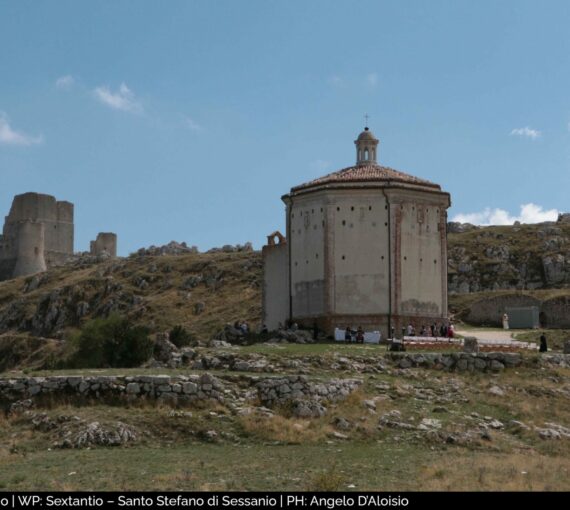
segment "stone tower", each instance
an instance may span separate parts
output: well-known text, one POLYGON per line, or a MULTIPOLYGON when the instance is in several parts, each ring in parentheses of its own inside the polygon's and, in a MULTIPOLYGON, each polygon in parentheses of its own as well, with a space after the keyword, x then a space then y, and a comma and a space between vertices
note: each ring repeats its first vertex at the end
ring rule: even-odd
POLYGON ((63 263, 73 254, 74 236, 74 207, 72 203, 64 201, 57 201, 53 196, 31 192, 15 196, 8 215, 6 216, 0 241, 0 280, 31 274, 63 263))
POLYGON ((106 255, 113 258, 117 257, 117 234, 108 232, 104 233, 98 233, 96 240, 90 242, 90 255, 106 255))
POLYGON ((12 277, 16 277, 34 274, 45 271, 47 268, 44 255, 45 247, 45 227, 43 223, 28 221, 24 221, 18 224, 18 230, 16 252, 16 263, 12 277))
POLYGON ((417 328, 445 318, 447 314, 447 275, 446 210, 450 205, 450 197, 438 184, 377 164, 379 141, 366 126, 356 140, 356 164, 293 188, 282 199, 286 205, 286 239, 263 247, 264 277, 263 299, 264 321, 271 330, 290 319, 309 328, 315 323, 330 334, 337 327, 341 328, 362 326, 365 330, 381 330, 385 338, 393 327, 397 331, 411 321, 417 328))

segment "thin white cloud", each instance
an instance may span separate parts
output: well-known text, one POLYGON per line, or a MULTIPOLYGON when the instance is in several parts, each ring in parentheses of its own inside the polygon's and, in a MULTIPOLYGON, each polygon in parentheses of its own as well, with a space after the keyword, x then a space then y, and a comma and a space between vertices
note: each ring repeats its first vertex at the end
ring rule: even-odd
POLYGON ((57 89, 62 90, 69 90, 73 87, 75 83, 75 79, 73 76, 69 75, 64 75, 66 76, 62 76, 57 79, 55 84, 57 89))
POLYGON ((39 144, 43 142, 43 135, 33 136, 15 130, 11 127, 9 118, 4 112, 0 112, 0 144, 18 146, 29 146, 39 144))
POLYGON ((327 81, 328 81, 329 85, 333 85, 332 86, 341 88, 345 86, 346 84, 344 79, 337 75, 332 75, 334 76, 329 77, 327 81))
POLYGON ((546 210, 541 206, 531 203, 520 205, 520 215, 512 215, 504 209, 496 208, 486 208, 482 211, 473 213, 457 214, 451 220, 455 222, 468 223, 484 226, 495 225, 511 225, 516 221, 527 224, 538 223, 548 221, 556 221, 560 212, 556 209, 550 209, 546 210))
POLYGON ((183 116, 183 122, 186 127, 195 132, 200 132, 204 131, 204 130, 203 126, 202 126, 188 116, 183 116))
POLYGON ((377 73, 369 73, 366 78, 367 84, 371 87, 376 87, 378 83, 378 77, 377 73))
POLYGON ((537 139, 541 136, 541 132, 539 130, 533 129, 527 126, 528 127, 513 129, 510 134, 512 136, 517 136, 529 138, 533 140, 537 139))
POLYGON ((108 87, 104 86, 97 87, 94 91, 96 98, 102 103, 111 108, 118 110, 136 114, 143 113, 143 107, 137 100, 134 94, 124 82, 120 86, 118 91, 112 92, 108 87))

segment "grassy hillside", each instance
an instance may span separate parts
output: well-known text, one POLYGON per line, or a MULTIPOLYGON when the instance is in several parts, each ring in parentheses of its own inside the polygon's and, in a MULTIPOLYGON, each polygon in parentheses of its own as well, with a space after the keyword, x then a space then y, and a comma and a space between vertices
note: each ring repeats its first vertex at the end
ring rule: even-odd
MULTIPOLYGON (((208 339, 227 323, 240 319, 257 326, 261 319, 262 260, 260 252, 249 251, 156 255, 160 250, 145 250, 126 258, 95 263, 91 258, 80 258, 73 263, 36 276, 0 282, 0 334, 30 334, 37 337, 66 338, 88 320, 117 312, 128 317, 136 324, 148 326, 153 331, 166 330, 180 324, 202 339, 208 339)), ((460 317, 467 317, 466 311, 475 301, 513 291, 529 294, 542 299, 570 293, 570 224, 562 223, 477 228, 448 233, 450 309, 460 317)))
POLYGON ((42 275, 0 282, 0 334, 17 332, 55 338, 65 337, 91 318, 105 317, 115 311, 127 316, 136 324, 143 324, 155 331, 168 330, 179 323, 201 338, 206 339, 218 331, 228 322, 243 319, 256 326, 261 317, 261 256, 259 252, 227 253, 191 254, 167 256, 132 256, 124 259, 55 268, 42 275))
MULTIPOLYGON (((521 367, 492 374, 478 373, 457 373, 419 368, 404 370, 383 364, 383 347, 336 345, 317 356, 312 345, 283 345, 273 357, 281 362, 278 375, 297 374, 300 366, 310 379, 326 382, 339 377, 360 378, 364 384, 343 401, 326 402, 326 415, 310 418, 293 415, 290 406, 261 407, 255 389, 256 381, 268 373, 216 371, 226 390, 223 403, 215 402, 173 409, 167 402, 145 401, 127 406, 88 400, 83 403, 36 399, 34 407, 0 415, 0 490, 250 490, 370 491, 449 490, 477 491, 482 490, 568 490, 570 465, 570 369, 558 367, 521 367), (118 426, 134 431, 135 437, 121 446, 104 446, 91 439, 89 443, 72 448, 57 447, 63 439, 81 434, 95 423, 114 431, 118 426)), ((243 358, 251 347, 234 347, 224 353, 243 358)), ((186 368, 168 373, 189 376, 204 373, 186 368)), ((222 356, 223 350, 211 350, 210 355, 222 356)))

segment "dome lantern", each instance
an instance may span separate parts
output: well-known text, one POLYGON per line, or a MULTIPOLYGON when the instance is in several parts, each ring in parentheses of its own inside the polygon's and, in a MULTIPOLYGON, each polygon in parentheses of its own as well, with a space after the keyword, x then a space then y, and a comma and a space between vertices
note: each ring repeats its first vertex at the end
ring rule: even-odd
POLYGON ((377 165, 377 148, 379 141, 369 129, 366 126, 355 141, 356 149, 356 165, 377 165))

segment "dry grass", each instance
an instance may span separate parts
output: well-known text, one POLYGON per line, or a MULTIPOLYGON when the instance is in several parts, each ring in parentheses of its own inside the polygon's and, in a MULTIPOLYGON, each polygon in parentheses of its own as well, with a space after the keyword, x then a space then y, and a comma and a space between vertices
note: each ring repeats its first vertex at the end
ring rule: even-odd
MULTIPOLYGON (((65 298, 90 302, 92 312, 100 305, 109 300, 121 301, 123 296, 136 296, 142 299, 143 304, 134 305, 128 299, 122 303, 121 313, 126 315, 135 323, 150 327, 154 331, 168 330, 180 324, 202 339, 208 339, 227 323, 240 319, 247 320, 253 328, 258 325, 261 315, 261 288, 262 268, 260 252, 192 254, 176 256, 146 257, 131 257, 103 262, 84 269, 76 269, 70 266, 55 268, 45 273, 41 287, 23 294, 27 278, 21 278, 0 282, 0 312, 18 298, 24 301, 25 319, 30 319, 36 313, 38 304, 42 298, 57 289, 61 289, 65 298), (184 288, 184 282, 191 276, 201 277, 202 281, 192 288, 184 288), (110 277, 118 289, 109 292, 105 291, 110 277), (194 308, 197 303, 205 304, 203 312, 196 314, 194 308), (149 285, 145 288, 139 288, 136 283, 143 278, 149 285), (93 305, 95 299, 102 299, 93 305)), ((65 333, 67 337, 85 322, 94 316, 90 313, 77 324, 70 321, 66 326, 65 333)))
POLYGON ((239 422, 245 434, 252 438, 264 441, 276 441, 287 444, 315 443, 323 440, 333 431, 332 427, 323 419, 314 419, 310 420, 297 418, 292 418, 276 415, 269 417, 262 417, 254 415, 240 417, 239 422))
POLYGON ((475 456, 471 453, 465 456, 447 456, 435 461, 420 472, 420 490, 441 491, 567 491, 569 485, 568 478, 570 471, 570 458, 553 458, 538 454, 519 453, 507 454, 484 454, 480 453, 475 456))
POLYGON ((346 480, 345 476, 338 471, 336 464, 333 465, 323 472, 313 475, 305 486, 305 490, 311 492, 333 492, 341 490, 344 487, 346 480))

